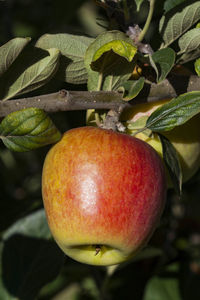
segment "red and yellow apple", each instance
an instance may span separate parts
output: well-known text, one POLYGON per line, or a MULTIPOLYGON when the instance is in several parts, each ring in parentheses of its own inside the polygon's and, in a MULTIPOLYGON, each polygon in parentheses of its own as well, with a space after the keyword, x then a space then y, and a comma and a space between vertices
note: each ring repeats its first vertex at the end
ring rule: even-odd
POLYGON ((146 143, 128 135, 94 127, 83 127, 70 130, 64 134, 61 140, 49 150, 44 163, 42 179, 42 194, 48 223, 53 236, 60 247, 67 255, 78 261, 94 265, 114 265, 127 260, 137 253, 148 242, 160 219, 164 206, 166 194, 166 182, 165 173, 162 161, 154 149, 146 143))

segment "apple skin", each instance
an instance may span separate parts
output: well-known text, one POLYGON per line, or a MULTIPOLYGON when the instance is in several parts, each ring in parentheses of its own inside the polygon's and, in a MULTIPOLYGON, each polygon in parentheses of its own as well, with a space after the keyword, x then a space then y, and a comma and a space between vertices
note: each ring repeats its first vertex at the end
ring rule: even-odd
POLYGON ((154 149, 146 143, 136 138, 109 130, 92 127, 83 127, 67 131, 59 142, 51 148, 46 157, 44 164, 42 178, 42 191, 44 205, 49 226, 53 236, 60 247, 67 255, 76 260, 85 263, 95 265, 114 265, 127 260, 137 253, 148 242, 160 219, 164 206, 166 195, 166 182, 165 173, 162 161, 154 149))

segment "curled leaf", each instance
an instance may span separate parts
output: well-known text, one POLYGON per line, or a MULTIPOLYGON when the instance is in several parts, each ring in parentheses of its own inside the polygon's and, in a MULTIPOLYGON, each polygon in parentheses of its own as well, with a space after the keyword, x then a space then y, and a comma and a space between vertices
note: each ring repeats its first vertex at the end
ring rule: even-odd
POLYGON ((180 162, 176 150, 170 141, 164 136, 160 134, 159 133, 159 137, 162 145, 163 158, 169 173, 174 188, 178 195, 181 195, 182 187, 182 172, 180 162))
POLYGON ((134 68, 135 63, 133 59, 135 54, 137 50, 132 41, 123 32, 117 31, 108 31, 108 32, 100 34, 90 45, 87 50, 85 56, 85 65, 88 72, 88 90, 115 90, 123 83, 128 80, 131 75, 134 68))
POLYGON ((117 54, 125 58, 130 62, 131 62, 137 51, 137 48, 130 43, 126 42, 128 41, 118 40, 114 40, 105 44, 96 51, 94 55, 92 60, 93 62, 100 58, 100 57, 102 54, 111 50, 117 54))

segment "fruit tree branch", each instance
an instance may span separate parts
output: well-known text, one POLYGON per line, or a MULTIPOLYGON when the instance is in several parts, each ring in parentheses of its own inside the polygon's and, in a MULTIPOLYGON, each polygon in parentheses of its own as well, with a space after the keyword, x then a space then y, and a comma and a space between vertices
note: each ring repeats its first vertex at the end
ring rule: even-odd
POLYGON ((131 107, 139 102, 151 102, 161 100, 161 99, 172 98, 184 93, 192 91, 200 91, 200 78, 197 76, 192 76, 188 77, 175 75, 163 81, 159 84, 151 83, 153 84, 146 84, 138 96, 131 101, 128 102, 124 101, 121 94, 113 91, 96 91, 91 92, 85 91, 70 91, 62 90, 58 92, 50 94, 26 98, 4 101, 0 101, 0 117, 4 117, 12 112, 26 108, 32 107, 36 107, 50 113, 59 111, 80 110, 86 110, 92 108, 97 109, 118 110, 120 106, 122 109, 131 107))
POLYGON ((86 110, 90 108, 101 109, 116 109, 120 106, 126 104, 122 97, 119 93, 115 92, 105 92, 103 91, 99 92, 77 91, 71 91, 61 90, 61 91, 54 93, 32 97, 20 99, 4 101, 0 101, 0 117, 5 116, 12 112, 26 108, 32 107, 36 107, 42 109, 47 112, 69 111, 72 110, 86 110))

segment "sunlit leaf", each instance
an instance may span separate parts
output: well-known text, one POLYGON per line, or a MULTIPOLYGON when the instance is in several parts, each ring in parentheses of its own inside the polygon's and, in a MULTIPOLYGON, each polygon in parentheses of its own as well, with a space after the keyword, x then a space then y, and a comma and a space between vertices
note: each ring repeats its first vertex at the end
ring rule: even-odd
POLYGON ((100 58, 100 56, 107 52, 111 50, 117 54, 125 58, 130 62, 131 62, 137 51, 137 48, 135 47, 131 44, 125 41, 121 40, 114 40, 105 44, 96 51, 93 57, 92 62, 93 62, 100 58))
POLYGON ((117 31, 110 31, 102 34, 98 36, 95 40, 88 48, 86 52, 85 59, 85 63, 88 73, 88 90, 115 90, 123 83, 129 79, 134 68, 135 63, 133 59, 136 52, 136 48, 131 40, 124 33, 117 31))
POLYGON ((22 152, 27 151, 41 147, 56 142, 61 138, 61 134, 55 126, 52 121, 45 112, 40 109, 34 108, 29 108, 14 112, 5 117, 0 125, 0 137, 7 148, 14 151, 22 152))

